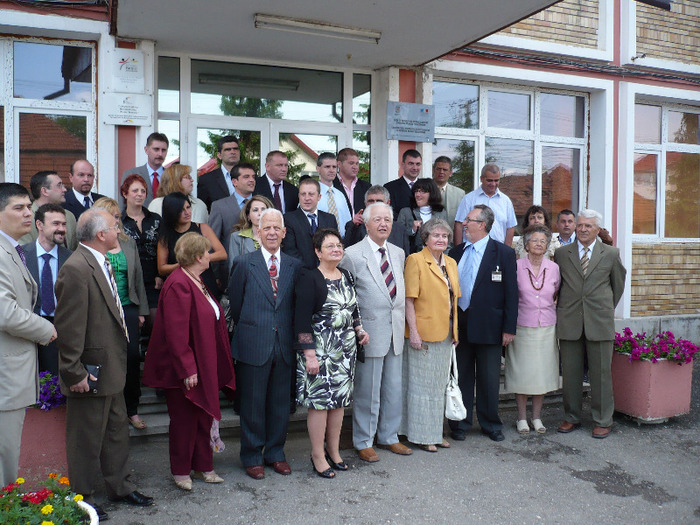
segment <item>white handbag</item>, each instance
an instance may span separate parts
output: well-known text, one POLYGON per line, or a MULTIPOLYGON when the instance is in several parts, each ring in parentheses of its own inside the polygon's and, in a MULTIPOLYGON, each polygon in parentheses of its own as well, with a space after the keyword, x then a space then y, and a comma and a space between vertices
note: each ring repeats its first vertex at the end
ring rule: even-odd
POLYGON ((445 396, 445 417, 450 420, 459 421, 466 418, 467 412, 463 402, 461 391, 458 385, 458 373, 456 359, 456 351, 454 343, 452 349, 451 369, 450 376, 447 386, 445 396))

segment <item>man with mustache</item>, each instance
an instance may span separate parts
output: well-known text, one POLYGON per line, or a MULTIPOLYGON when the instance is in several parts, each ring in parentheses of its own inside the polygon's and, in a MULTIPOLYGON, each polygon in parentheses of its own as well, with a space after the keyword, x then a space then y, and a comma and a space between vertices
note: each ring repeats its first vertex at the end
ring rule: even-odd
MULTIPOLYGON (((169 140, 165 134, 154 132, 149 135, 144 150, 147 156, 147 160, 146 164, 127 170, 122 176, 121 181, 124 181, 130 174, 138 174, 147 182, 146 187, 147 193, 145 201, 143 205, 147 207, 156 196, 161 177, 164 170, 163 164, 167 155, 169 144, 169 140)), ((124 209, 124 202, 123 197, 119 194, 119 202, 120 208, 124 209)))

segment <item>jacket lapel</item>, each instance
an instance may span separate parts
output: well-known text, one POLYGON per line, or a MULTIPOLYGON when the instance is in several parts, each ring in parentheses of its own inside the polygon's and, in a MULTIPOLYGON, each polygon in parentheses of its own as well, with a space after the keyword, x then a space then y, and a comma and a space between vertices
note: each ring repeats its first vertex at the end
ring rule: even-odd
POLYGON ((219 172, 220 170, 220 176, 215 179, 217 182, 220 188, 225 195, 229 195, 229 189, 227 184, 226 183, 225 178, 225 174, 224 174, 222 169, 220 167, 219 172))
MULTIPOLYGON (((391 302, 391 298, 389 294, 389 290, 383 277, 379 265, 368 241, 366 237, 363 241, 363 247, 362 254, 366 262, 368 268, 371 274, 383 296, 389 301, 391 302)), ((394 261, 390 260, 392 271, 394 271, 395 266, 394 261)), ((388 257, 390 257, 390 252, 388 252, 388 257)))
POLYGON ((578 246, 578 242, 572 242, 568 247, 568 254, 573 266, 574 266, 581 277, 585 279, 581 265, 581 262, 579 257, 578 246))
POLYGON ((92 268, 93 276, 103 296, 108 308, 121 327, 121 316, 117 306, 117 304, 110 285, 104 272, 93 255, 86 249, 80 246, 78 249, 84 257, 87 263, 92 268))
POLYGON ((594 247, 591 253, 587 272, 586 276, 590 275, 601 260, 603 256, 606 249, 606 245, 599 239, 597 239, 594 245, 594 247))
POLYGON ((483 255, 473 287, 472 293, 482 281, 487 279, 492 267, 494 266, 494 260, 496 252, 496 248, 493 240, 489 239, 483 255))
POLYGON ((266 264, 265 259, 260 250, 258 250, 255 257, 251 259, 251 272, 253 276, 257 281, 265 296, 271 304, 275 305, 275 299, 270 278, 269 271, 266 264))
POLYGON ((290 292, 293 285, 292 276, 293 271, 291 262, 288 255, 282 256, 279 265, 278 293, 277 294, 277 304, 284 296, 284 295, 290 292))

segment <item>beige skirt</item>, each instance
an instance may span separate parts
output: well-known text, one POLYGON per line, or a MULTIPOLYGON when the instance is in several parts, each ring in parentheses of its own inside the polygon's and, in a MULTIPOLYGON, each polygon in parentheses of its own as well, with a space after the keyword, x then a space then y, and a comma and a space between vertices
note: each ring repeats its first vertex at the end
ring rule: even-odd
POLYGON ((559 388, 559 355, 555 325, 544 327, 529 327, 517 326, 517 332, 514 340, 507 348, 505 370, 505 390, 511 393, 534 395, 544 394, 559 388))

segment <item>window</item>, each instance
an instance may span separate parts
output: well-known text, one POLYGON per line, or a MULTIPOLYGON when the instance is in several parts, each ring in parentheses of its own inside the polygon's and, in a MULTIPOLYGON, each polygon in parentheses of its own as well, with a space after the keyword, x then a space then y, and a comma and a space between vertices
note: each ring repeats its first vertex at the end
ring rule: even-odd
POLYGON ((700 239, 700 137, 698 127, 700 119, 700 109, 667 106, 639 101, 635 106, 635 134, 633 220, 633 234, 653 236, 669 239, 700 239))
POLYGON ((433 149, 433 159, 443 155, 450 157, 453 163, 452 183, 469 192, 479 184, 479 170, 485 163, 496 163, 501 171, 500 190, 511 198, 519 221, 532 204, 540 204, 553 215, 566 208, 577 210, 585 200, 582 189, 584 177, 583 163, 587 156, 588 138, 587 134, 588 96, 580 93, 556 92, 498 84, 459 82, 435 79, 433 83, 433 100, 436 118, 436 137, 433 149))

